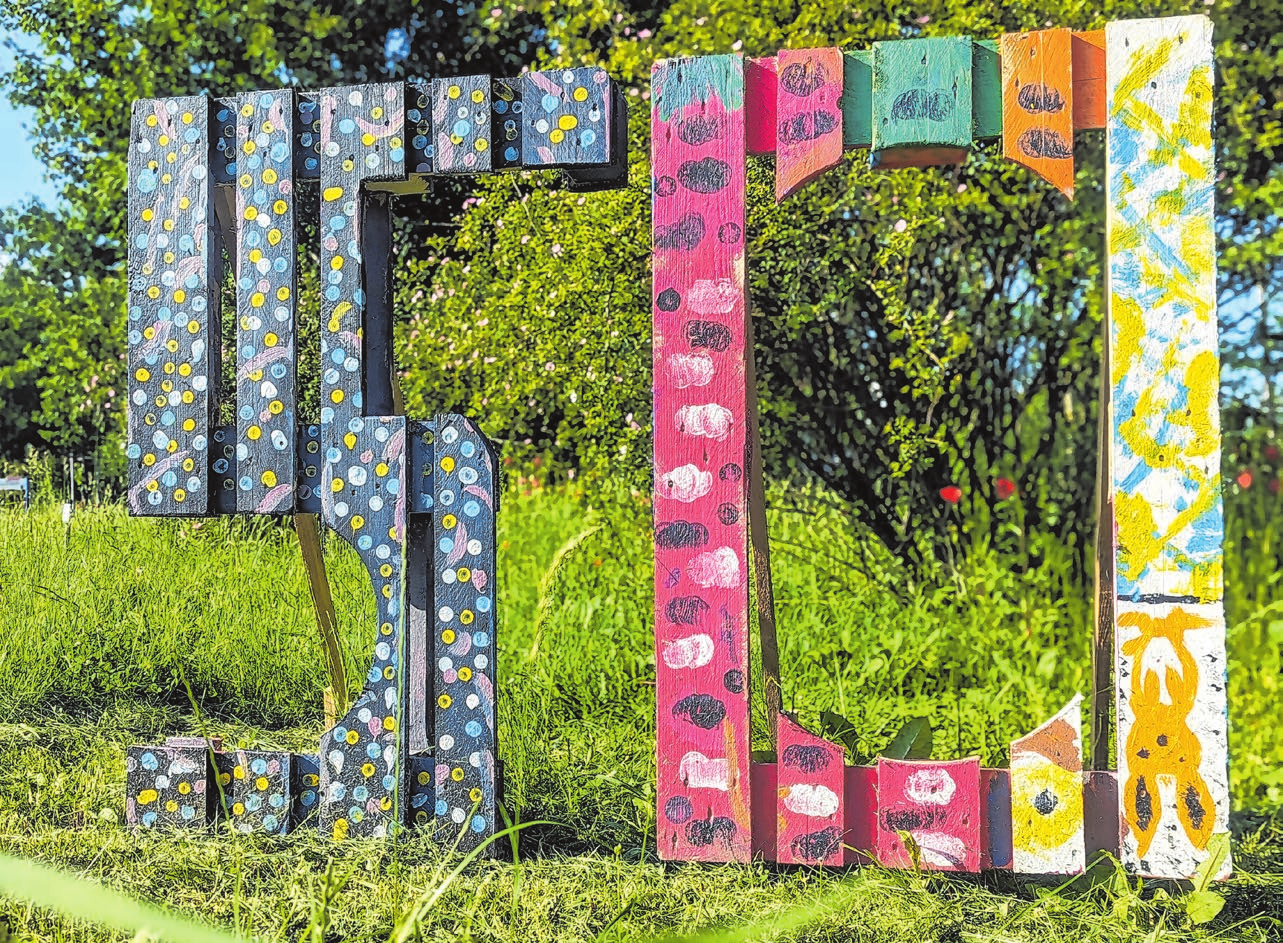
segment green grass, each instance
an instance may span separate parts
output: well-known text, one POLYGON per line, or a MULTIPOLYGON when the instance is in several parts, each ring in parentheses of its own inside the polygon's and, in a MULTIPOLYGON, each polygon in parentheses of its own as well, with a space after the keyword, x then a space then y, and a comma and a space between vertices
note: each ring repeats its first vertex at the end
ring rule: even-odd
MULTIPOLYGON (((424 894, 441 893, 416 930, 429 940, 630 940, 749 923, 756 939, 1016 940, 1266 938, 1283 930, 1283 752, 1277 736, 1281 630, 1266 595, 1230 595, 1232 767, 1238 876, 1222 889, 1229 903, 1211 924, 1192 926, 1180 898, 1139 894, 1109 875, 1056 892, 1001 876, 954 878, 866 869, 842 876, 806 869, 659 864, 653 849, 653 688, 648 511, 642 506, 593 508, 565 493, 508 498, 501 516, 500 736, 508 808, 531 825, 520 833, 520 866, 505 860, 472 864, 447 883, 448 856, 419 836, 401 843, 351 842, 338 847, 307 832, 278 839, 223 835, 162 836, 123 828, 124 747, 198 729, 247 745, 308 750, 320 733, 324 662, 293 532, 259 521, 167 522, 129 519, 116 507, 80 512, 67 535, 51 509, 0 515, 0 852, 52 864, 241 933, 273 940, 386 940, 424 894), (551 580, 548 566, 577 537, 551 580)), ((842 517, 817 508, 812 514, 773 514, 774 565, 785 704, 816 726, 822 711, 839 711, 861 732, 851 759, 872 757, 913 716, 932 720, 936 758, 978 754, 986 764, 1003 764, 1007 745, 1089 686, 1089 606, 1086 592, 1063 581, 1057 560, 1030 571, 988 555, 947 578, 913 587, 846 537, 842 517)), ((371 613, 354 554, 329 540, 326 553, 352 678, 363 678, 371 613)), ((130 939, 2 897, 0 917, 21 940, 130 939)))

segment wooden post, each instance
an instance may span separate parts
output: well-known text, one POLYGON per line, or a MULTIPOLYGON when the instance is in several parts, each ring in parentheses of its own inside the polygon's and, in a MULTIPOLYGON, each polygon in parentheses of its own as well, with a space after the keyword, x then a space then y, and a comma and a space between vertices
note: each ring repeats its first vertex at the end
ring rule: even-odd
POLYGON ((1117 537, 1114 575, 1119 788, 1122 817, 1121 858, 1129 871, 1157 877, 1190 878, 1205 857, 1212 834, 1227 832, 1229 811, 1225 627, 1224 622, 1215 241, 1213 222, 1212 73, 1211 22, 1204 16, 1111 23, 1107 28, 1107 219, 1109 246, 1112 488, 1117 537))

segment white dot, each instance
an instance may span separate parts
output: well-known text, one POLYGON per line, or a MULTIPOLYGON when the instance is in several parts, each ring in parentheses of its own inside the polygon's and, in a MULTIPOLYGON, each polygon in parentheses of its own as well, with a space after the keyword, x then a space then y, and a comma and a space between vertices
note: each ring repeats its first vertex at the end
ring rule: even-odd
POLYGON ((440 748, 447 751, 452 749, 455 743, 454 738, 450 735, 447 734, 440 737, 439 742, 440 748))
POLYGON ((462 808, 454 808, 451 813, 451 817, 455 824, 462 824, 466 816, 466 814, 462 808))
POLYGON ((362 105, 363 97, 361 91, 352 91, 348 97, 349 104, 356 106, 362 105))
POLYGON ((469 757, 469 761, 470 765, 476 768, 479 768, 481 764, 480 752, 473 752, 469 757))
POLYGON ((442 657, 438 663, 439 668, 442 672, 447 671, 453 668, 453 662, 451 658, 447 657, 442 657))
POLYGON ((478 654, 474 660, 474 665, 479 669, 484 670, 488 664, 488 660, 486 654, 478 654))
MULTIPOLYGON (((467 695, 466 704, 469 709, 476 709, 479 704, 479 697, 475 693, 467 695)), ((443 659, 443 661, 447 661, 449 659, 443 659)))
POLYGON ((457 578, 456 571, 452 569, 445 569, 442 574, 442 581, 446 584, 451 584, 455 583, 457 578))
POLYGON ((454 617, 454 611, 449 607, 442 606, 438 613, 439 620, 443 622, 450 622, 454 617))
POLYGON ((466 548, 468 553, 474 556, 480 554, 483 548, 480 540, 475 538, 468 541, 466 548))

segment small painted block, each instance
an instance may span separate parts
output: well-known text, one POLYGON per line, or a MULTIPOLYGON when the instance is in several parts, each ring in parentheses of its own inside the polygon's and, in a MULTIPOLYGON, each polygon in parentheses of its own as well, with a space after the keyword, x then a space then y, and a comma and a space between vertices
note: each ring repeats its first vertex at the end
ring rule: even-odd
POLYGON ((970 38, 930 38, 873 43, 872 111, 872 147, 876 152, 897 148, 968 148, 972 141, 972 51, 970 38))
POLYGON ((844 821, 843 798, 845 789, 843 748, 810 733, 782 712, 777 720, 777 743, 778 755, 776 812, 778 819, 777 860, 782 863, 825 865, 843 864, 844 821))
POLYGON ((411 513, 429 513, 434 505, 433 475, 435 462, 435 422, 412 420, 408 423, 409 465, 408 473, 409 483, 409 503, 411 513))
POLYGON ((777 56, 778 84, 777 95, 776 198, 779 202, 836 166, 841 160, 843 141, 841 99, 844 67, 842 53, 838 48, 780 50, 777 56))
POLYGON ((1028 168, 1072 198, 1074 173, 1073 146, 1073 86, 1071 80, 1071 33, 1067 28, 1005 35, 1001 39, 1003 85, 1004 156, 1028 168))
POLYGON ((622 90, 611 82, 611 97, 610 162, 604 165, 586 165, 563 168, 567 189, 572 192, 593 192, 624 187, 628 181, 628 109, 622 90))
POLYGON ((435 760, 430 754, 410 756, 409 763, 410 823, 413 827, 430 829, 434 820, 436 799, 435 790, 432 784, 432 775, 435 760))
POLYGON ((237 157, 235 121, 239 101, 237 97, 223 97, 215 99, 211 105, 211 113, 213 124, 211 131, 214 153, 211 162, 211 169, 214 182, 220 186, 230 186, 235 182, 237 171, 237 157))
POLYGON ((486 172, 491 169, 491 79, 486 75, 433 79, 432 88, 434 144, 434 163, 438 173, 470 174, 486 172))
POLYGON ((525 73, 522 85, 523 118, 522 139, 523 163, 526 168, 578 166, 609 163, 611 159, 611 133, 613 126, 613 84, 605 71, 594 67, 525 73))
POLYGON ((305 754, 301 755, 295 754, 291 760, 291 793, 293 800, 291 804, 290 830, 294 830, 312 821, 318 807, 320 780, 320 756, 305 754))
POLYGON ((1012 833, 1011 776, 1007 769, 981 769, 980 778, 982 818, 980 860, 982 870, 1012 870, 1013 858, 1012 833))
POLYGON ((495 170, 520 168, 522 164, 522 115, 521 78, 495 78, 492 83, 491 103, 492 115, 493 166, 495 170))
POLYGON ((1071 42, 1071 73, 1073 88, 1072 112, 1074 130, 1103 129, 1107 119, 1107 105, 1105 88, 1106 44, 1104 30, 1072 33, 1071 42))
POLYGON ((777 860, 778 818, 776 814, 778 767, 776 763, 752 763, 750 767, 751 825, 752 858, 772 862, 777 860))
POLYGON ((296 106, 295 129, 297 137, 294 150, 295 168, 295 177, 300 180, 319 180, 319 163, 321 130, 319 101, 315 93, 303 93, 296 96, 296 106))
POLYGON ((973 135, 975 139, 1001 138, 1003 131, 1003 101, 1001 60, 998 40, 977 40, 972 42, 972 113, 973 135))
POLYGON ((185 739, 177 741, 168 741, 164 746, 133 746, 128 748, 126 760, 126 820, 129 824, 147 827, 199 828, 209 824, 216 806, 215 793, 210 780, 209 746, 203 739, 185 739))
POLYGON ((776 146, 776 129, 778 76, 776 57, 746 59, 744 68, 745 86, 745 136, 747 153, 753 155, 774 154, 776 146))
POLYGON ((878 820, 877 857, 886 867, 911 868, 913 864, 910 852, 899 833, 907 833, 919 849, 921 868, 944 871, 977 872, 980 866, 981 829, 979 760, 974 758, 944 762, 914 762, 878 758, 878 820))
POLYGON ((290 830, 293 793, 292 757, 290 753, 266 751, 237 750, 216 754, 218 780, 227 816, 233 830, 240 833, 257 832, 282 835, 290 830))
POLYGON ((406 96, 405 132, 409 140, 407 155, 407 173, 414 175, 429 175, 434 173, 434 157, 435 149, 432 120, 432 87, 429 81, 413 81, 406 84, 406 96))
POLYGON ((877 794, 877 766, 849 766, 844 769, 845 781, 844 810, 846 837, 845 864, 864 864, 874 862, 877 841, 878 801, 877 794))
POLYGON ((1081 715, 1081 696, 1076 696, 1057 715, 1029 735, 1012 742, 1010 779, 1012 822, 1013 871, 1026 874, 1074 874, 1083 871, 1084 863, 1081 715))
POLYGON ((209 454, 211 462, 210 471, 212 510, 219 514, 236 514, 235 427, 218 427, 213 432, 209 454))
POLYGON ((302 513, 321 514, 321 473, 322 459, 320 447, 320 427, 314 423, 299 428, 298 432, 297 469, 296 473, 298 483, 297 510, 302 513))
POLYGON ((1117 859, 1120 853, 1119 801, 1117 772, 1108 770, 1083 772, 1084 794, 1084 835, 1086 860, 1089 867, 1101 853, 1105 852, 1117 859))
POLYGON ((844 148, 867 147, 872 144, 872 111, 873 55, 871 50, 843 50, 844 79, 840 105, 842 113, 843 143, 844 148))

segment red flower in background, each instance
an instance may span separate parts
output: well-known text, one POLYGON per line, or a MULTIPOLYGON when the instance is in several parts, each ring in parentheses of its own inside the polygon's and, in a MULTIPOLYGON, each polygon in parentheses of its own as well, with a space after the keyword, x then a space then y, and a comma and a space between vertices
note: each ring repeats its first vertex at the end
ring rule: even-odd
POLYGON ((962 496, 962 491, 957 485, 950 485, 940 489, 939 494, 942 499, 951 504, 956 505, 960 500, 962 496))
POLYGON ((1280 482, 1278 478, 1274 478, 1269 481, 1267 486, 1269 491, 1273 494, 1277 495, 1280 490, 1280 482))
POLYGON ((1273 445, 1267 445, 1264 450, 1264 454, 1267 459, 1273 461, 1278 459, 1280 455, 1279 449, 1273 445))
POLYGON ((995 482, 995 489, 997 496, 1000 501, 1008 499, 1017 493, 1017 487, 1013 480, 1003 477, 999 477, 995 482))
POLYGON ((1250 470, 1245 469, 1237 476, 1236 481, 1241 488, 1246 489, 1251 486, 1253 479, 1250 470))

